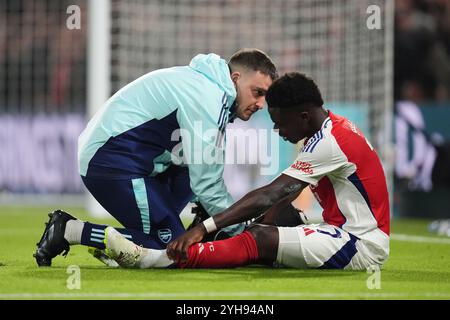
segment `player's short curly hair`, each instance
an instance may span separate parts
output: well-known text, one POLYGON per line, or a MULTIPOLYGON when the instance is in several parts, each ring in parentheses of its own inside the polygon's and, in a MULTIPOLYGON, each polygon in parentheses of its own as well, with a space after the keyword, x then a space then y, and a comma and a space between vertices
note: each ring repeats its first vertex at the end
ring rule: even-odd
POLYGON ((233 54, 228 62, 231 70, 239 66, 253 71, 259 71, 269 76, 273 81, 278 78, 278 74, 275 65, 270 57, 264 52, 258 49, 252 48, 245 48, 240 50, 233 54))
POLYGON ((269 108, 291 108, 293 107, 303 109, 306 107, 322 107, 324 103, 319 89, 315 82, 310 78, 303 74, 296 72, 292 72, 284 75, 272 83, 266 95, 266 100, 269 108))

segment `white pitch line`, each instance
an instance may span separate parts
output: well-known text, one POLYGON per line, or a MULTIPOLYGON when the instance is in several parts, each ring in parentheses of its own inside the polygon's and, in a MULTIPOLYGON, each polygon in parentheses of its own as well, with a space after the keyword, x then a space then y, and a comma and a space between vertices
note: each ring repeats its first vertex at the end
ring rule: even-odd
POLYGON ((365 292, 345 293, 335 293, 281 292, 195 292, 173 293, 143 292, 145 293, 0 293, 0 299, 37 299, 52 298, 56 299, 71 298, 116 298, 120 299, 129 298, 169 299, 184 298, 221 298, 225 297, 244 298, 252 297, 265 298, 290 298, 294 299, 311 298, 322 298, 326 299, 333 298, 344 298, 349 297, 366 298, 415 298, 419 297, 428 298, 450 298, 450 293, 427 292, 418 294, 404 293, 369 293, 365 292))
POLYGON ((450 244, 450 239, 434 237, 417 236, 402 234, 392 234, 391 237, 392 240, 409 242, 426 243, 430 243, 437 244, 435 243, 442 244, 450 244))

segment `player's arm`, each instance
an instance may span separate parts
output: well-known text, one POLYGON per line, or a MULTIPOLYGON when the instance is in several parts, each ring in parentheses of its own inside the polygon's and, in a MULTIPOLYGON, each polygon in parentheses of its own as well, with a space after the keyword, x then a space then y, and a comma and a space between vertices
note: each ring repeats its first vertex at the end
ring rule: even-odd
MULTIPOLYGON (((214 225, 214 229, 220 229, 238 223, 246 221, 258 216, 277 203, 281 202, 280 206, 286 205, 294 200, 308 184, 302 181, 287 175, 282 174, 269 184, 250 192, 226 210, 205 221, 207 226, 214 225)), ((184 260, 187 258, 186 253, 188 247, 193 244, 201 241, 206 234, 213 231, 210 227, 207 229, 203 223, 196 226, 172 242, 167 247, 167 253, 170 258, 174 260, 184 260)))
MULTIPOLYGON (((269 184, 253 191, 247 194, 240 200, 234 204, 229 208, 221 213, 216 215, 213 219, 217 229, 221 229, 229 225, 249 220, 256 217, 270 209, 266 214, 269 213, 273 215, 282 208, 288 206, 301 192, 308 184, 302 181, 285 174, 282 174, 269 184)), ((204 230, 204 226, 198 225, 203 227, 204 230)))

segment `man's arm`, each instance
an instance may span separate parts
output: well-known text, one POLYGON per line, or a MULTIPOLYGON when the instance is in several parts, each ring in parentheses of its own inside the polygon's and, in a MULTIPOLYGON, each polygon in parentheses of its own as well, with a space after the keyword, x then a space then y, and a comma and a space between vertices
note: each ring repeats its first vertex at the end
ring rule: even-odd
POLYGON ((217 229, 221 229, 227 226, 237 223, 247 221, 260 215, 273 206, 282 201, 282 205, 286 206, 295 199, 308 184, 285 174, 282 174, 269 184, 265 186, 250 192, 241 199, 235 203, 229 208, 221 213, 213 217, 217 229))
MULTIPOLYGON (((295 199, 308 184, 285 174, 282 174, 269 184, 265 186, 250 192, 226 210, 207 220, 213 221, 217 229, 221 229, 230 225, 246 221, 258 216, 280 201, 287 202, 291 199, 295 199)), ((182 260, 186 259, 186 251, 189 246, 202 240, 204 236, 208 233, 203 223, 196 226, 172 242, 167 247, 167 253, 170 258, 174 260, 182 260)))

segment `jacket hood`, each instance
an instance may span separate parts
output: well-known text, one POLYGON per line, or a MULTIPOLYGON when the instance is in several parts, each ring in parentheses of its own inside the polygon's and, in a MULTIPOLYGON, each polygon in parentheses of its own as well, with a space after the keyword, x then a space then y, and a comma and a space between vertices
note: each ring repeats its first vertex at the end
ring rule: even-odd
POLYGON ((221 89, 225 91, 228 97, 231 98, 230 101, 234 101, 236 97, 236 90, 234 84, 231 79, 230 74, 229 68, 227 62, 219 56, 213 53, 208 54, 199 54, 194 57, 191 61, 189 65, 191 68, 204 75, 213 82, 217 84, 221 89))

